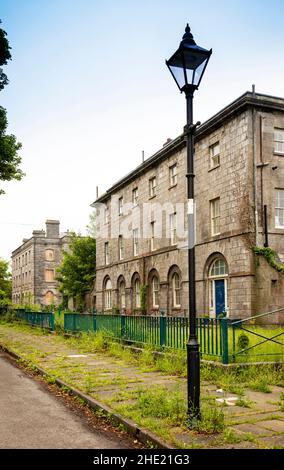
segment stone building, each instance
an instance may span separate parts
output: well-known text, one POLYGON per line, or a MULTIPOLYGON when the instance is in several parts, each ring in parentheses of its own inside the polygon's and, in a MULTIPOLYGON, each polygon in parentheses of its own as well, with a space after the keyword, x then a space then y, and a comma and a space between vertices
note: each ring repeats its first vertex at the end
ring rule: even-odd
POLYGON ((46 231, 42 230, 33 230, 31 238, 23 240, 22 245, 12 252, 12 301, 16 304, 40 304, 41 306, 52 305, 58 305, 62 302, 62 297, 58 290, 58 284, 55 278, 56 273, 56 269, 60 264, 62 256, 62 250, 66 250, 69 242, 69 238, 68 234, 61 235, 59 230, 60 222, 56 220, 46 220, 46 231))
MULTIPOLYGON (((197 314, 215 317, 224 312, 231 318, 243 318, 284 306, 284 274, 271 267, 263 257, 254 253, 253 247, 267 245, 277 251, 279 267, 284 260, 284 99, 247 92, 198 127, 195 137, 196 265, 197 314)), ((144 306, 148 314, 156 314, 163 309, 168 315, 187 315, 188 306, 187 215, 186 176, 186 136, 182 134, 174 140, 170 140, 156 153, 115 184, 92 204, 97 208, 97 273, 94 294, 94 303, 98 312, 123 311, 128 314, 140 313, 144 306), (143 285, 146 292, 146 305, 142 306, 140 292, 143 285)), ((279 321, 277 314, 272 321, 279 321)))

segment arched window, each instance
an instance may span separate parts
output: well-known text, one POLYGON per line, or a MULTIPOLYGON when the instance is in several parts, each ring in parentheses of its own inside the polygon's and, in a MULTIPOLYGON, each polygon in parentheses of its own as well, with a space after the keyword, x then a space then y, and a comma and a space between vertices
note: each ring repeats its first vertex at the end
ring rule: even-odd
POLYGON ((47 293, 46 291, 45 298, 45 304, 48 305, 52 305, 54 302, 54 295, 52 291, 48 291, 47 293))
POLYGON ((109 280, 108 278, 105 284, 104 301, 105 309, 111 309, 112 307, 112 286, 110 278, 109 280))
POLYGON ((154 308, 160 307, 159 306, 159 281, 157 276, 155 274, 152 279, 152 303, 154 308))
POLYGON ((140 281, 137 277, 134 282, 134 304, 136 308, 140 308, 141 307, 140 294, 140 281))
POLYGON ((173 307, 177 308, 181 306, 180 286, 180 278, 178 274, 176 273, 174 273, 172 277, 172 284, 173 302, 173 307))
POLYGON ((46 249, 45 252, 45 259, 48 261, 53 261, 54 259, 54 250, 52 249, 46 249))
POLYGON ((223 259, 219 258, 217 258, 212 264, 210 268, 209 274, 209 278, 210 277, 226 276, 228 273, 227 265, 223 259))
POLYGON ((120 278, 118 282, 118 286, 119 300, 119 305, 121 309, 125 309, 126 305, 125 285, 125 283, 124 278, 120 278))

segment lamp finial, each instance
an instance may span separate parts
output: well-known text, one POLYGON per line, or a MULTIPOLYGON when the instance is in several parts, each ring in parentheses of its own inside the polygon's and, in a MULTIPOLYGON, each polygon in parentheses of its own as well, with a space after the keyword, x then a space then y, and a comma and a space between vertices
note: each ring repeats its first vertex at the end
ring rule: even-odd
POLYGON ((189 24, 187 23, 185 30, 185 32, 182 38, 182 43, 185 43, 189 44, 194 45, 196 44, 193 38, 189 24))

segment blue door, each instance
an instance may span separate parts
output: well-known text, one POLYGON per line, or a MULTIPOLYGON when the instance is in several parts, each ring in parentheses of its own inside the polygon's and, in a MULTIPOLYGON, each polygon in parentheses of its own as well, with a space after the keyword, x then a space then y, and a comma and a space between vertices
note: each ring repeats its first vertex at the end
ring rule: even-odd
POLYGON ((225 282, 224 278, 219 280, 215 280, 215 311, 216 317, 225 311, 225 282))

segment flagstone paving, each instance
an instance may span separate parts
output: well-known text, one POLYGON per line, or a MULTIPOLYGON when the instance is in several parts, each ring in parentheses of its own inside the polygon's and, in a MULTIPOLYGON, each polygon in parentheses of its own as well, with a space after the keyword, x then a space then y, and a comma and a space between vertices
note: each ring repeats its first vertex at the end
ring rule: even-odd
MULTIPOLYGON (((42 335, 35 329, 22 329, 5 324, 0 324, 0 344, 23 357, 74 387, 81 390, 107 405, 115 411, 127 413, 127 407, 133 407, 141 390, 164 388, 166 393, 172 393, 178 390, 186 399, 187 383, 186 379, 144 368, 137 365, 129 364, 120 358, 112 356, 108 353, 90 353, 84 352, 71 341, 60 336, 52 335, 42 335)), ((208 381, 201 383, 201 392, 202 400, 210 398, 224 401, 220 405, 225 415, 226 431, 222 434, 202 434, 190 431, 183 425, 172 427, 171 432, 168 437, 168 441, 178 447, 227 448, 271 448, 284 446, 284 414, 283 409, 280 405, 280 397, 284 389, 278 386, 271 386, 271 393, 258 392, 246 389, 243 399, 249 400, 249 407, 238 406, 238 395, 219 388, 208 381)), ((159 435, 161 428, 161 423, 157 418, 157 424, 155 432, 159 435)), ((147 420, 141 424, 147 428, 147 420)), ((163 433, 162 437, 165 441, 167 437, 163 433)))

